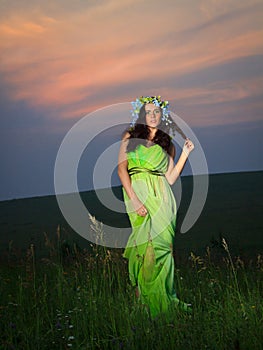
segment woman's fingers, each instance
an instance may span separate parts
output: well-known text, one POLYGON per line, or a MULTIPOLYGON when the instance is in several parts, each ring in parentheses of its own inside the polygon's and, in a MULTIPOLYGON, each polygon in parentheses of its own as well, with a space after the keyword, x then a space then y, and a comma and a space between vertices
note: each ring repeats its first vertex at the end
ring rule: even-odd
POLYGON ((141 216, 146 216, 148 212, 147 209, 137 197, 133 198, 132 201, 133 207, 137 214, 141 216))
POLYGON ((137 209, 137 214, 143 217, 147 215, 148 214, 147 210, 143 205, 141 208, 140 207, 138 211, 137 209))
POLYGON ((184 144, 183 150, 186 154, 190 155, 188 154, 194 149, 194 145, 192 141, 190 139, 186 139, 186 140, 184 144))

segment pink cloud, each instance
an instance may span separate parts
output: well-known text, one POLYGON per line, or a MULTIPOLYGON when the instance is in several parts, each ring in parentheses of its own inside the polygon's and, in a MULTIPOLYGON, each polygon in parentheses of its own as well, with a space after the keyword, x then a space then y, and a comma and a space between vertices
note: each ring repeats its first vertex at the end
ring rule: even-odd
MULTIPOLYGON (((31 19, 30 14, 7 18, 0 27, 2 62, 1 70, 6 84, 10 86, 10 99, 24 100, 34 108, 47 107, 58 111, 57 115, 66 118, 76 117, 90 109, 112 103, 129 99, 131 94, 136 95, 135 87, 131 88, 130 93, 119 88, 116 98, 109 97, 101 92, 131 84, 140 87, 141 82, 154 79, 162 82, 174 76, 175 83, 178 77, 226 62, 251 55, 263 54, 263 31, 258 10, 246 17, 245 14, 227 21, 222 25, 216 21, 207 27, 201 28, 207 16, 211 19, 216 14, 211 11, 207 14, 207 3, 203 2, 203 7, 198 8, 194 1, 190 7, 186 4, 176 10, 172 2, 166 7, 154 1, 150 10, 143 2, 129 2, 130 9, 116 1, 111 1, 105 6, 98 6, 72 14, 64 13, 55 18, 34 13, 31 19), (90 106, 90 100, 95 94, 99 99, 90 106), (162 16, 157 15, 161 6, 162 16), (200 16, 195 16, 199 10, 200 16), (200 29, 195 32, 195 27, 200 29)), ((252 78, 240 83, 228 81, 198 87, 161 89, 167 97, 175 95, 187 104, 201 104, 208 100, 210 104, 238 100, 255 94, 263 86, 260 77, 255 80, 252 78)), ((224 11, 227 12, 227 5, 224 1, 224 11)))

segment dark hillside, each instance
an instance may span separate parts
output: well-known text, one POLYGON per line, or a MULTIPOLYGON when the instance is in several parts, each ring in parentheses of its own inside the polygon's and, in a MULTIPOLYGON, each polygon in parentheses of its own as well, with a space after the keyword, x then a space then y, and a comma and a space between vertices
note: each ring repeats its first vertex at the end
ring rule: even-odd
MULTIPOLYGON (((262 220, 263 210, 263 172, 251 172, 247 173, 237 173, 209 175, 209 190, 207 200, 203 212, 193 227, 185 234, 176 234, 175 251, 177 259, 187 256, 192 251, 196 254, 204 254, 208 245, 216 255, 220 250, 220 240, 222 236, 227 240, 233 254, 245 257, 254 257, 259 253, 263 254, 263 224, 262 220)), ((75 242, 82 247, 88 246, 87 242, 72 230, 60 213, 55 196, 38 197, 5 201, 0 202, 0 251, 3 258, 8 255, 8 251, 14 248, 17 254, 22 253, 31 244, 35 245, 38 256, 45 254, 44 233, 54 240, 59 225, 61 237, 71 244, 75 242)), ((129 222, 126 214, 119 214, 103 206, 98 199, 94 191, 80 193, 89 212, 105 224, 116 227, 129 227, 129 222)), ((192 177, 182 177, 182 200, 178 212, 178 227, 179 229, 192 196, 192 177)), ((120 186, 112 189, 118 198, 122 198, 122 192, 120 186)), ((106 189, 101 191, 110 191, 106 189)))

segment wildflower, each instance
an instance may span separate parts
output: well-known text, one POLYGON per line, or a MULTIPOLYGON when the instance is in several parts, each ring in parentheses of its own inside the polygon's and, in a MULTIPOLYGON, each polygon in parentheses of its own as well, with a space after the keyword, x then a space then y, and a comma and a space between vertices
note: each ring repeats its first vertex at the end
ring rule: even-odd
POLYGON ((60 321, 57 321, 56 326, 55 327, 59 330, 63 329, 62 328, 62 326, 60 322, 60 321))
POLYGON ((136 327, 134 326, 132 326, 131 329, 134 334, 136 331, 136 327))
POLYGON ((12 322, 10 322, 9 326, 11 327, 9 328, 16 329, 16 324, 12 322))

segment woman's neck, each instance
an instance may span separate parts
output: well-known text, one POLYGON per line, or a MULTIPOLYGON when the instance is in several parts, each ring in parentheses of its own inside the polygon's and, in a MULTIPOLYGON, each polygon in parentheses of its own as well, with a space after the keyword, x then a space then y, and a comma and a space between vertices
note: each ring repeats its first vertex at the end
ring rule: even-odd
POLYGON ((149 132, 150 130, 148 137, 149 140, 153 140, 157 131, 157 128, 153 128, 149 127, 149 132))

